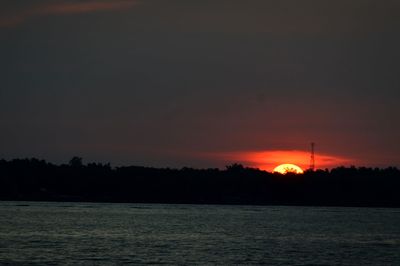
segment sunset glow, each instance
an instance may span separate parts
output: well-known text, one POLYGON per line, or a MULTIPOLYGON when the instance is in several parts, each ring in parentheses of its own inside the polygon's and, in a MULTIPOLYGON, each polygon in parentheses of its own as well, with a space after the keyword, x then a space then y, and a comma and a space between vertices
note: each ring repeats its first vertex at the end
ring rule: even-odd
MULTIPOLYGON (((277 165, 285 164, 289 162, 303 169, 308 169, 310 162, 310 151, 292 150, 271 150, 269 151, 253 151, 235 152, 211 154, 214 159, 228 163, 231 162, 238 162, 250 167, 258 168, 264 170, 272 172, 277 165)), ((333 168, 335 167, 356 164, 356 160, 335 155, 323 154, 317 153, 315 156, 315 165, 317 169, 333 168)))

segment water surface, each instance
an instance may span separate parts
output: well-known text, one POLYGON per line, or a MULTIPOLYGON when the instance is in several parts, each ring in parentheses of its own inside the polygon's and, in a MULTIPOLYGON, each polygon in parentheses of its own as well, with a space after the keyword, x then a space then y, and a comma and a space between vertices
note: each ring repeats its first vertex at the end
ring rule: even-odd
POLYGON ((62 203, 36 202, 0 202, 0 265, 103 265, 118 264, 231 264, 304 265, 400 265, 400 209, 376 208, 345 208, 262 206, 179 205, 145 204, 62 203))

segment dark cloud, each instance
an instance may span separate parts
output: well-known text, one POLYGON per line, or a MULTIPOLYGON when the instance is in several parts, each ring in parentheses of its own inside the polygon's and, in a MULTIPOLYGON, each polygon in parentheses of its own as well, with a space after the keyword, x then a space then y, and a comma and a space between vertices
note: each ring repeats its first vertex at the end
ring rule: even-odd
POLYGON ((103 11, 121 10, 122 9, 130 8, 139 2, 132 0, 101 1, 95 0, 92 1, 56 1, 58 2, 50 1, 38 1, 26 4, 26 6, 21 8, 18 4, 10 4, 11 8, 2 12, 0 18, 0 27, 13 27, 28 21, 30 18, 38 16, 57 15, 79 14, 84 13, 89 13, 103 11))
POLYGON ((254 1, 227 1, 150 1, 130 1, 61 1, 38 1, 26 3, 7 1, 1 17, 33 12, 16 26, 0 28, 0 70, 2 74, 0 90, 0 113, 1 157, 39 156, 55 160, 66 160, 73 155, 122 163, 170 166, 213 166, 221 163, 200 155, 206 153, 276 150, 306 150, 311 140, 317 143, 318 151, 331 156, 358 159, 361 164, 400 164, 399 143, 399 92, 400 26, 396 16, 399 5, 396 1, 254 1))

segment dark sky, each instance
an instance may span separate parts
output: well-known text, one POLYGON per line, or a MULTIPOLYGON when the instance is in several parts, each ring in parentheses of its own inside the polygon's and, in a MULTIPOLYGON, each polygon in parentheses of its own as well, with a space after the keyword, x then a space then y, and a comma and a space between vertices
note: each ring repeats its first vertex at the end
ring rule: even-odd
POLYGON ((150 0, 68 1, 40 0, 30 1, 0 0, 0 158, 40 157, 53 162, 66 162, 75 154, 89 161, 110 162, 114 165, 128 164, 179 167, 221 167, 234 161, 269 169, 275 164, 295 162, 305 168, 308 163, 309 142, 317 142, 317 167, 332 167, 337 165, 400 166, 400 0, 352 0, 198 1, 150 0), (303 157, 296 162, 289 153, 303 157))

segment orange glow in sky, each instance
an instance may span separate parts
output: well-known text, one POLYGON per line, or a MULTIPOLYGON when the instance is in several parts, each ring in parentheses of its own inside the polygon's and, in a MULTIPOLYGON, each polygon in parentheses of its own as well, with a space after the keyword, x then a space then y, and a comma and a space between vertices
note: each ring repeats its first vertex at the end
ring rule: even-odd
MULTIPOLYGON (((236 152, 219 153, 217 156, 221 160, 228 162, 238 162, 244 164, 245 166, 257 168, 272 172, 275 167, 282 164, 293 164, 297 165, 303 169, 308 169, 310 164, 310 151, 292 150, 272 150, 270 151, 258 151, 236 152)), ((334 155, 321 154, 315 153, 315 165, 316 169, 332 168, 344 165, 354 164, 354 160, 334 155)))

